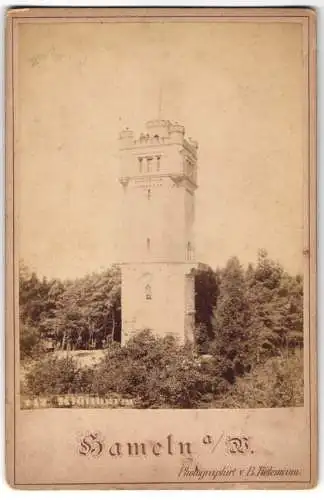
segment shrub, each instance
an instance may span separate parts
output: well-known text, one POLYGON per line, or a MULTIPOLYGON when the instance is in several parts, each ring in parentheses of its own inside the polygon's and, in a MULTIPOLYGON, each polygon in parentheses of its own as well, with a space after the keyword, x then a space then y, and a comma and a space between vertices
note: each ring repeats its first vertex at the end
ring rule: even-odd
POLYGON ((226 393, 217 398, 213 406, 220 408, 263 408, 286 407, 302 406, 304 399, 303 374, 303 349, 300 352, 296 351, 285 352, 286 356, 280 356, 268 359, 263 365, 260 365, 243 378, 237 378, 235 385, 226 393))
POLYGON ((203 402, 213 398, 219 389, 222 381, 215 365, 211 362, 202 363, 200 359, 192 352, 185 349, 180 349, 165 365, 160 372, 153 372, 151 377, 149 378, 142 402, 144 406, 157 407, 186 408, 202 407, 203 402))
POLYGON ((135 336, 123 347, 113 346, 109 349, 106 357, 98 367, 94 377, 93 392, 103 395, 113 392, 118 393, 125 397, 130 397, 135 400, 137 407, 144 408, 170 407, 175 408, 190 408, 199 406, 203 395, 215 392, 221 381, 216 368, 212 363, 202 363, 190 346, 180 347, 173 337, 156 338, 146 331, 135 336))
POLYGON ((27 373, 25 382, 26 392, 35 396, 46 395, 56 395, 73 393, 88 392, 91 387, 92 370, 79 368, 77 363, 69 356, 62 358, 58 358, 49 354, 42 360, 37 362, 33 367, 31 371, 27 373))
POLYGON ((208 355, 199 355, 192 345, 179 346, 173 337, 156 338, 150 332, 146 331, 131 338, 123 348, 117 342, 110 345, 103 360, 92 368, 81 368, 70 354, 61 359, 49 353, 42 361, 32 363, 25 377, 22 393, 35 396, 54 396, 68 394, 95 394, 101 396, 117 395, 124 398, 130 398, 137 408, 198 408, 206 407, 229 408, 246 408, 300 406, 303 404, 303 362, 302 351, 287 350, 284 355, 270 358, 252 370, 245 362, 244 345, 241 353, 227 351, 227 357, 222 354, 221 347, 215 339, 208 355))
POLYGON ((39 332, 37 328, 21 323, 20 328, 20 358, 22 361, 25 360, 30 359, 37 354, 38 347, 40 346, 40 341, 41 337, 39 332))

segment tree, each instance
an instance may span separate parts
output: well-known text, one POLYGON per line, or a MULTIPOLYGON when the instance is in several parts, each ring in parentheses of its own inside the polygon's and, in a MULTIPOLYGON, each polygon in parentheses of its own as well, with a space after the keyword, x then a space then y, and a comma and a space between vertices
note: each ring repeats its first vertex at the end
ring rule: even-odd
POLYGON ((53 317, 47 318, 42 327, 46 330, 48 335, 55 338, 58 346, 62 349, 82 349, 102 348, 110 341, 120 341, 121 319, 120 295, 121 282, 120 269, 114 265, 113 267, 101 273, 94 273, 68 283, 57 301, 57 307, 53 317))
POLYGON ((197 326, 196 339, 199 345, 206 344, 213 339, 215 333, 213 328, 214 316, 214 311, 216 307, 219 294, 219 272, 215 272, 210 268, 198 268, 198 269, 195 275, 195 322, 197 326))
POLYGON ((48 311, 48 307, 47 298, 50 285, 44 277, 41 281, 34 272, 31 272, 22 262, 19 269, 19 308, 20 318, 23 323, 27 323, 33 326, 39 325, 42 318, 48 311))
POLYGON ((247 290, 247 295, 252 311, 250 331, 251 342, 254 342, 257 361, 261 361, 265 358, 280 353, 282 349, 288 347, 290 335, 300 339, 303 331, 303 283, 301 275, 294 277, 285 272, 280 264, 270 259, 265 250, 260 250, 256 267, 250 266, 246 274, 247 290))
MULTIPOLYGON (((20 286, 19 290, 20 308, 20 327, 28 326, 30 331, 34 332, 33 338, 37 338, 41 341, 47 340, 53 342, 59 349, 82 349, 101 348, 112 340, 120 341, 121 329, 121 279, 120 270, 116 265, 101 273, 93 273, 82 278, 67 281, 40 279, 22 263, 20 267, 20 286)), ((26 328, 23 332, 24 338, 26 337, 26 328)))
POLYGON ((243 373, 248 368, 249 360, 249 338, 248 334, 251 317, 251 313, 248 301, 246 295, 246 288, 244 272, 242 267, 237 257, 232 257, 227 263, 221 275, 220 289, 215 316, 215 325, 216 329, 215 340, 211 349, 214 355, 221 357, 225 360, 223 372, 224 377, 234 383, 235 375, 243 373))
POLYGON ((39 330, 29 324, 22 323, 20 326, 20 360, 24 360, 32 358, 35 353, 36 355, 36 350, 39 345, 41 340, 39 330))
POLYGON ((19 306, 20 328, 20 353, 21 359, 36 357, 46 349, 45 341, 47 336, 46 326, 48 321, 54 317, 57 307, 58 295, 63 293, 64 287, 63 283, 57 280, 49 281, 45 278, 40 279, 35 273, 30 271, 24 263, 20 261, 19 274, 19 306), (55 298, 51 292, 55 287, 56 293, 55 298))

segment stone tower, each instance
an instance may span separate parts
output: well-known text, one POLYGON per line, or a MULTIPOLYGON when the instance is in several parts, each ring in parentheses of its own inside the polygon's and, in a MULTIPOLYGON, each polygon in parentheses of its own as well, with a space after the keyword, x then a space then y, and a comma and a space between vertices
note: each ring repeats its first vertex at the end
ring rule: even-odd
POLYGON ((121 170, 119 180, 122 186, 121 240, 122 296, 122 343, 126 342, 132 335, 144 329, 150 329, 154 334, 162 336, 169 334, 176 336, 181 343, 193 340, 195 312, 194 287, 194 244, 193 233, 197 168, 197 142, 186 138, 184 126, 164 120, 156 120, 147 122, 145 131, 137 138, 132 131, 127 129, 121 132, 119 142, 120 148, 121 170))

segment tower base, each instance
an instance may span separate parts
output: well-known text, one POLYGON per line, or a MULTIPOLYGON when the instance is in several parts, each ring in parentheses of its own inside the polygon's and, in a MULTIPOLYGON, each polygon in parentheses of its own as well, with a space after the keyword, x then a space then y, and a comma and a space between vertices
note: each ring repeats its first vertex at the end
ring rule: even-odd
POLYGON ((122 329, 121 344, 125 344, 131 337, 144 330, 148 330, 157 336, 163 337, 169 335, 174 336, 180 344, 193 341, 194 337, 195 317, 195 304, 194 271, 197 265, 192 262, 161 262, 157 263, 125 263, 121 265, 122 273, 122 329))

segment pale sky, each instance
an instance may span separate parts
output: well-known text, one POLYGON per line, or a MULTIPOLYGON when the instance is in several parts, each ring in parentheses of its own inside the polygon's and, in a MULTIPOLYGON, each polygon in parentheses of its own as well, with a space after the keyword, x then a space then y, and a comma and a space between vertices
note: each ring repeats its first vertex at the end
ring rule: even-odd
POLYGON ((19 257, 40 274, 50 277, 72 278, 107 267, 118 260, 118 209, 121 191, 118 181, 118 136, 121 129, 128 127, 140 134, 146 121, 157 118, 160 88, 163 96, 161 118, 177 121, 185 126, 187 134, 199 142, 198 187, 196 194, 196 258, 214 267, 223 265, 230 256, 237 255, 243 264, 255 261, 258 248, 266 248, 271 258, 277 259, 291 272, 301 272, 303 260, 303 174, 306 137, 302 56, 302 26, 295 23, 160 22, 156 23, 73 23, 20 25, 15 78, 16 98, 15 157, 19 226, 19 257))

